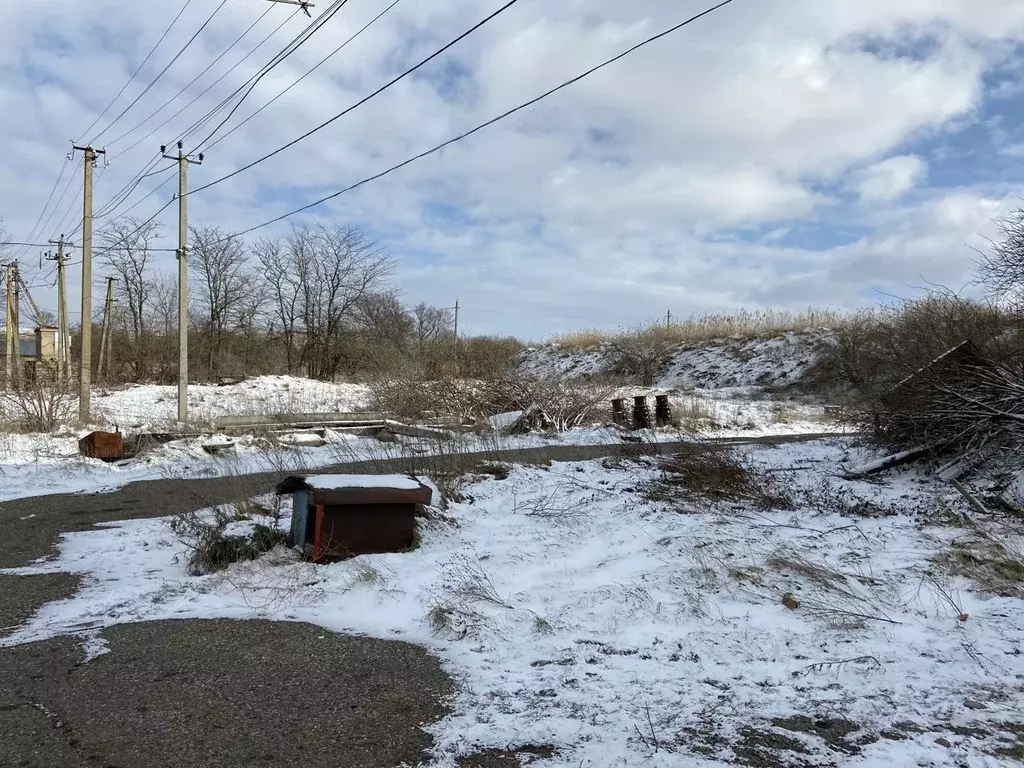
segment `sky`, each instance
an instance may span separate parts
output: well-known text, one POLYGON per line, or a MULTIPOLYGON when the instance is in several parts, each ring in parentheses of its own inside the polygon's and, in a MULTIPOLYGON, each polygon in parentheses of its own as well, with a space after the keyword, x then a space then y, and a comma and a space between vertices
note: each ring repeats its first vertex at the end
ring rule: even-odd
MULTIPOLYGON (((976 250, 998 235, 998 218, 1020 203, 1024 160, 1024 3, 1012 0, 738 0, 464 141, 291 219, 245 236, 277 236, 301 220, 357 225, 395 256, 394 280, 405 302, 461 307, 465 331, 539 339, 571 329, 632 327, 665 317, 746 309, 858 308, 892 301, 934 283, 971 292, 976 250)), ((11 239, 43 242, 65 232, 80 246, 82 157, 65 162, 72 140, 107 148, 94 188, 99 228, 138 202, 129 214, 149 219, 172 200, 174 171, 145 179, 119 207, 115 195, 184 131, 252 76, 311 22, 291 6, 259 0, 228 0, 152 88, 143 91, 220 5, 220 0, 192 0, 148 61, 142 64, 185 0, 35 0, 0 4, 0 126, 5 152, 0 168, 0 217, 11 239), (139 74, 94 128, 89 127, 138 68, 139 74)), ((243 173, 189 196, 189 223, 238 233, 377 173, 478 125, 707 8, 712 0, 565 0, 521 0, 422 69, 295 146, 243 173)), ((207 150, 203 164, 189 168, 191 188, 215 181, 297 137, 351 105, 497 10, 505 0, 401 0, 372 26, 260 114, 207 150)), ((259 82, 218 136, 264 105, 391 4, 391 0, 351 0, 303 46, 259 82)), ((48 266, 37 268, 41 248, 9 248, 31 276, 40 305, 55 307, 48 266)), ((176 246, 177 205, 158 214, 164 248, 176 246)), ((80 266, 68 268, 72 306, 79 295, 80 266)), ((173 254, 156 254, 153 271, 174 271, 173 254)), ((202 131, 186 139, 185 150, 194 152, 202 131)), ((313 17, 326 11, 330 0, 316 0, 313 17)))

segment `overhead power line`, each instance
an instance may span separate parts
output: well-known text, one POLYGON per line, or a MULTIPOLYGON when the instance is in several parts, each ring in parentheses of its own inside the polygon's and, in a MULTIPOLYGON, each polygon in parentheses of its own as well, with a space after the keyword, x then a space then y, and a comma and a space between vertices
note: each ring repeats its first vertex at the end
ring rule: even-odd
POLYGON ((210 188, 244 172, 292 147, 343 117, 415 72, 472 34, 516 4, 520 0, 510 0, 502 6, 423 60, 406 70, 351 106, 279 148, 218 179, 192 190, 189 194, 195 194, 210 188))
POLYGON ((733 2, 732 0, 723 1, 688 19, 629 48, 615 56, 601 63, 541 94, 463 133, 372 176, 366 178, 334 193, 292 211, 249 228, 229 235, 227 239, 247 234, 311 209, 390 174, 421 159, 431 155, 513 115, 584 79, 594 73, 628 56, 636 51, 681 29, 733 2))
MULTIPOLYGON (((126 154, 143 142, 149 139, 169 123, 189 109, 253 55, 286 25, 301 10, 297 8, 280 23, 255 46, 230 68, 194 97, 185 105, 143 136, 137 139, 129 146, 114 155, 115 158, 126 154)), ((158 165, 161 158, 159 153, 154 153, 152 159, 116 193, 111 197, 116 199, 131 188, 158 165)), ((195 130, 209 119, 208 114, 165 145, 171 146, 184 139, 187 133, 195 130)), ((116 210, 104 211, 104 216, 116 215, 116 210)), ((240 91, 236 90, 229 99, 240 91)), ((137 203, 131 207, 137 207, 137 203)))
POLYGON ((148 172, 141 175, 127 191, 123 191, 109 201, 98 211, 94 215, 94 219, 99 219, 111 216, 119 206, 123 205, 143 180, 150 177, 168 173, 176 167, 172 165, 158 170, 148 172))
POLYGON ((153 47, 119 91, 87 129, 83 132, 83 136, 88 135, 113 106, 139 74, 144 66, 151 58, 193 0, 187 0, 153 47))
POLYGON ((191 46, 198 37, 213 20, 229 0, 221 0, 220 3, 192 36, 148 85, 129 104, 120 114, 89 142, 90 145, 97 144, 100 138, 122 118, 144 97, 191 46))
POLYGON ((252 31, 255 26, 261 21, 273 10, 273 5, 269 7, 254 21, 226 48, 208 65, 187 84, 160 107, 133 127, 108 143, 108 149, 128 137, 163 111, 193 86, 200 79, 209 72, 252 31))
POLYGON ((32 240, 38 233, 39 226, 53 199, 57 189, 70 162, 70 158, 66 155, 57 178, 49 194, 42 210, 25 237, 26 240, 32 240))
POLYGON ((205 141, 200 143, 196 149, 207 151, 215 147, 264 111, 295 87, 365 32, 375 23, 397 5, 402 0, 394 0, 366 24, 296 80, 263 105, 210 144, 205 147, 205 141))
MULTIPOLYGON (((311 24, 265 67, 245 84, 224 100, 203 122, 207 122, 219 111, 225 108, 232 99, 244 90, 239 100, 231 109, 228 114, 203 141, 199 142, 197 148, 209 141, 231 118, 264 77, 298 50, 338 13, 349 0, 335 0, 329 9, 311 24)), ((197 125, 185 134, 189 136, 201 126, 197 125)))

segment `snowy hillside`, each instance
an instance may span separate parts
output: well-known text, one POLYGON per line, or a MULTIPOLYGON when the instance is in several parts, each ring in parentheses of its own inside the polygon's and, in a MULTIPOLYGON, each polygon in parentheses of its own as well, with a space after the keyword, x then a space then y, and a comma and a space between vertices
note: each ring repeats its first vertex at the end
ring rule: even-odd
MULTIPOLYGON (((785 387, 798 383, 821 355, 832 335, 829 330, 816 331, 750 339, 736 337, 706 342, 677 344, 670 352, 669 361, 656 376, 655 387, 661 389, 760 387, 785 387)), ((529 349, 524 353, 521 369, 524 374, 537 377, 563 376, 572 378, 612 373, 615 352, 610 343, 590 348, 573 348, 553 344, 529 349)))

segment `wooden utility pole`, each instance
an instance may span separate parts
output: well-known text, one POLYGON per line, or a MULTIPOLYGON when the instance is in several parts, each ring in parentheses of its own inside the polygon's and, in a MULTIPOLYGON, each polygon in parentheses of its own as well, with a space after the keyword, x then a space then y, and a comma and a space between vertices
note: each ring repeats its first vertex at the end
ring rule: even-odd
POLYGON ((110 341, 112 334, 113 308, 114 302, 114 288, 115 278, 108 276, 103 322, 102 326, 97 374, 100 380, 105 383, 108 377, 111 364, 110 355, 110 341))
POLYGON ((179 167, 179 243, 177 253, 179 265, 179 296, 178 321, 179 345, 178 406, 178 422, 186 422, 188 417, 187 387, 188 383, 188 328, 187 305, 187 172, 189 164, 201 164, 205 156, 201 152, 196 160, 189 157, 183 152, 183 144, 180 140, 177 144, 178 153, 176 157, 167 155, 165 146, 161 146, 160 151, 164 158, 178 161, 179 167))
POLYGON ((48 241, 57 246, 57 256, 47 256, 48 260, 56 261, 58 294, 57 299, 57 322, 58 326, 57 363, 58 380, 62 386, 68 385, 70 378, 70 337, 67 299, 65 265, 66 257, 64 251, 65 246, 74 247, 71 243, 66 242, 63 235, 56 241, 48 241))
POLYGON ((84 184, 83 209, 82 254, 80 387, 79 398, 79 419, 82 424, 88 424, 91 416, 91 343, 92 321, 92 249, 93 227, 93 173, 98 155, 106 155, 105 150, 96 150, 90 146, 82 147, 73 144, 73 151, 82 151, 84 156, 84 184))

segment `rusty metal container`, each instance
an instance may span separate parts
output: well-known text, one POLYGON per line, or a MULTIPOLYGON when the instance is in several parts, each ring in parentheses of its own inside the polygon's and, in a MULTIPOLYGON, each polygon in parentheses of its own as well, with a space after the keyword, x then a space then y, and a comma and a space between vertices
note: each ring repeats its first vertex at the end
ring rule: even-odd
POLYGON ((79 451, 82 456, 110 461, 119 460, 124 457, 125 451, 122 434, 118 432, 108 432, 96 431, 79 440, 79 451))
POLYGON ((618 425, 624 426, 628 426, 629 420, 626 412, 625 399, 623 398, 616 398, 611 401, 613 418, 613 422, 618 425))
POLYGON ((638 396, 634 398, 633 417, 634 429, 646 429, 652 426, 651 414, 646 396, 638 396))
POLYGON ((665 394, 656 395, 656 411, 655 415, 656 419, 656 426, 661 427, 668 426, 671 422, 672 417, 669 396, 665 394))

